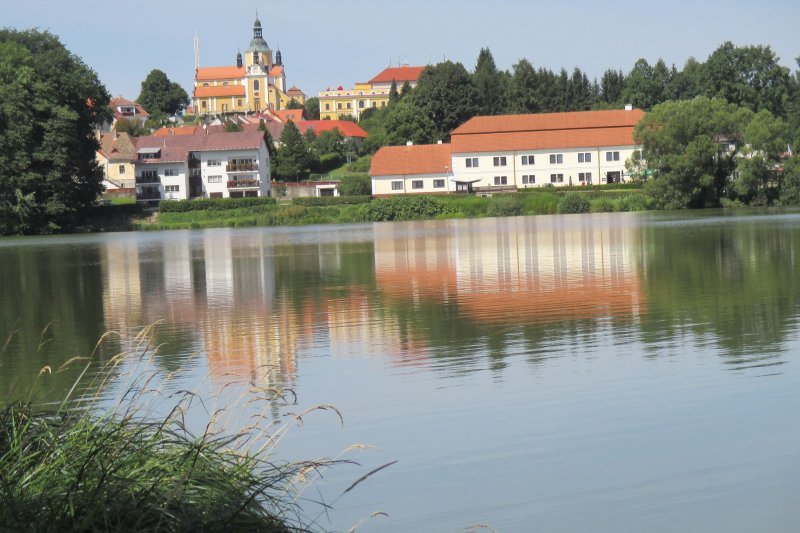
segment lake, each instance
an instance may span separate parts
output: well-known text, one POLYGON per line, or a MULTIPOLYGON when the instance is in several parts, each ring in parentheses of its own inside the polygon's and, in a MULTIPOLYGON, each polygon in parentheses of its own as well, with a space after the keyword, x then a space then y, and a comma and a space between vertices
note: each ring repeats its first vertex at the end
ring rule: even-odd
MULTIPOLYGON (((334 466, 304 496, 334 504, 327 514, 307 503, 321 529, 345 530, 366 518, 359 531, 481 531, 483 523, 498 531, 796 531, 800 524, 800 212, 750 210, 548 216, 305 227, 105 234, 1 239, 0 249, 0 401, 30 397, 38 403, 59 401, 83 371, 83 364, 61 365, 79 355, 107 361, 144 327, 157 322, 155 373, 170 377, 169 390, 245 392, 250 385, 295 391, 297 406, 273 406, 274 420, 319 404, 332 404, 343 414, 344 424, 331 412, 312 412, 288 431, 277 449, 281 459, 333 457, 355 443, 366 446, 341 455, 360 464, 334 466), (345 494, 338 496, 362 475, 393 461, 345 494), (97 340, 108 330, 116 333, 96 347, 97 340), (53 373, 38 375, 46 364, 53 373)), ((111 399, 112 385, 89 391, 111 399)))

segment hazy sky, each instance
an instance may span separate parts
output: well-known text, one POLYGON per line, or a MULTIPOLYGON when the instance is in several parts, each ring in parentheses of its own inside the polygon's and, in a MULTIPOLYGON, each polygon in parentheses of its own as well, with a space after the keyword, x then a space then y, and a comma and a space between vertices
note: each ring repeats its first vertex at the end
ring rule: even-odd
POLYGON ((659 58, 680 68, 690 55, 702 61, 726 39, 737 45, 770 45, 782 64, 796 70, 794 58, 800 54, 796 28, 800 17, 800 4, 797 0, 725 1, 622 2, 605 0, 552 2, 452 0, 309 0, 305 2, 149 0, 114 2, 95 0, 1 0, 0 5, 0 26, 46 29, 59 36, 62 42, 97 72, 111 94, 137 98, 141 82, 153 68, 159 68, 191 94, 194 64, 193 37, 199 35, 201 66, 234 65, 237 48, 245 49, 249 45, 256 8, 264 28, 264 35, 273 50, 281 48, 289 85, 297 85, 310 97, 323 89, 370 79, 390 63, 406 62, 420 66, 447 58, 473 69, 480 48, 489 47, 499 68, 508 69, 522 57, 552 70, 582 68, 591 78, 600 77, 606 68, 629 70, 640 56, 653 63, 659 58))

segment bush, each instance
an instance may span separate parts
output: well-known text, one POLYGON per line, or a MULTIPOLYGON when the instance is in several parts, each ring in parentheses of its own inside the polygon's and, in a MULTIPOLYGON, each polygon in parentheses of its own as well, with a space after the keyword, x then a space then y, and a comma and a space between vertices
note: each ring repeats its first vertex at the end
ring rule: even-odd
POLYGON ((596 198, 590 201, 592 212, 611 212, 615 211, 615 202, 610 198, 606 196, 596 198))
POLYGON ((381 221, 404 220, 433 219, 438 216, 450 213, 454 213, 457 211, 452 204, 427 196, 399 196, 374 200, 360 207, 359 215, 360 221, 381 221))
POLYGON ((355 172, 368 173, 370 169, 371 165, 371 156, 364 156, 352 162, 345 167, 347 171, 351 172, 355 172))
POLYGON ((336 153, 327 153, 329 154, 324 154, 319 157, 319 162, 317 167, 318 173, 327 173, 341 166, 343 158, 340 154, 336 153))
POLYGON ((162 201, 158 209, 162 212, 182 212, 212 210, 225 210, 264 205, 272 205, 276 204, 275 198, 269 197, 253 197, 251 198, 235 198, 207 199, 172 201, 162 201))
POLYGON ((618 201, 618 210, 627 212, 644 211, 649 209, 647 198, 643 195, 639 194, 630 194, 621 197, 618 201))
POLYGON ((369 196, 372 192, 372 186, 370 177, 366 175, 351 174, 343 176, 337 188, 341 196, 369 196))
POLYGON ((517 195, 511 194, 505 194, 503 195, 495 196, 489 199, 486 211, 486 216, 492 217, 513 216, 524 215, 524 208, 523 203, 517 195))
POLYGON ((567 192, 561 199, 558 204, 558 213, 563 214, 587 213, 590 209, 590 203, 588 198, 584 194, 577 192, 567 192))
POLYGON ((320 197, 298 197, 293 199, 292 203, 296 205, 309 206, 329 206, 336 205, 359 204, 367 203, 371 201, 371 196, 340 196, 338 197, 326 196, 320 197))

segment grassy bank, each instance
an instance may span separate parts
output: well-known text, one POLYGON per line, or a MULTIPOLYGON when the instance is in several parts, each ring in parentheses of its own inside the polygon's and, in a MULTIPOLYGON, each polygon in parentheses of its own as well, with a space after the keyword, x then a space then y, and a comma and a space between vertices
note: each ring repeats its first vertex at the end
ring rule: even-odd
MULTIPOLYGON (((300 499, 309 482, 317 478, 320 470, 339 461, 326 460, 285 463, 274 462, 273 448, 292 421, 316 409, 332 410, 328 405, 313 408, 279 423, 262 415, 237 431, 229 418, 239 411, 268 412, 273 402, 283 402, 286 391, 257 390, 234 401, 218 399, 223 407, 212 409, 204 431, 194 435, 185 423, 192 403, 201 402, 193 392, 168 393, 169 377, 155 371, 154 358, 157 348, 152 347, 152 335, 146 332, 134 341, 135 348, 110 360, 100 372, 88 371, 93 363, 87 363, 82 376, 94 375, 88 388, 77 382, 73 390, 101 390, 115 384, 121 375, 134 375, 114 399, 83 398, 76 402, 68 395, 60 406, 39 407, 20 402, 0 406, 0 531, 305 531, 317 524, 303 516, 300 499), (157 416, 154 404, 169 414, 157 416)), ((54 370, 47 367, 40 372, 40 383, 54 370)))
POLYGON ((134 228, 141 230, 188 229, 222 227, 241 227, 327 224, 397 220, 414 220, 452 218, 469 218, 587 212, 638 211, 650 209, 649 199, 639 190, 632 188, 607 189, 597 188, 553 189, 548 188, 535 189, 488 198, 468 195, 425 196, 400 196, 363 202, 363 198, 353 198, 353 204, 344 203, 346 198, 299 199, 293 204, 268 204, 222 208, 226 205, 221 203, 217 209, 169 211, 162 210, 156 220, 135 222, 134 228), (579 207, 565 210, 564 198, 585 198, 586 203, 580 203, 579 207))

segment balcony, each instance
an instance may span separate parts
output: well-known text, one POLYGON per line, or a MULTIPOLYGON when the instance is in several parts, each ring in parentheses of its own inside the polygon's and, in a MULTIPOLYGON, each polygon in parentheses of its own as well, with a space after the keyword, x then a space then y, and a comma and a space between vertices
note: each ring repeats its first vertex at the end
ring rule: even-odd
POLYGON ((136 184, 160 184, 160 179, 158 175, 153 176, 149 175, 140 175, 135 177, 136 184))
POLYGON ((189 175, 191 177, 200 177, 201 175, 201 169, 199 168, 190 168, 189 175))
POLYGON ((240 162, 238 163, 228 163, 226 166, 226 172, 230 173, 241 172, 253 172, 258 170, 258 162, 240 162))
POLYGON ((161 196, 160 191, 147 190, 136 193, 136 199, 140 201, 161 200, 161 196))
POLYGON ((259 188, 260 188, 260 180, 254 179, 247 179, 243 180, 227 180, 227 188, 230 189, 259 188))

